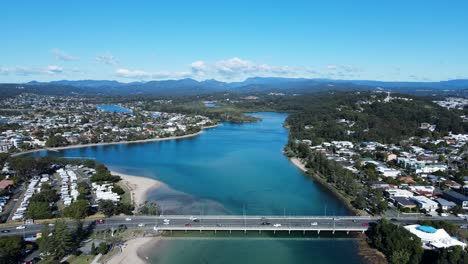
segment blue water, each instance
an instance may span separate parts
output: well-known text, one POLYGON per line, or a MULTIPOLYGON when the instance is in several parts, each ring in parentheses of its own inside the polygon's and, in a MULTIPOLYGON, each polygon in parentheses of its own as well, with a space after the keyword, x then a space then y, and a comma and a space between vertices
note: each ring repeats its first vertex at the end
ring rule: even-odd
POLYGON ((110 112, 121 113, 132 113, 132 110, 116 105, 100 105, 96 108, 98 108, 98 110, 102 110, 110 112))
POLYGON ((217 107, 216 103, 205 103, 205 107, 210 108, 212 108, 217 107))
MULTIPOLYGON (((282 125, 287 115, 276 113, 258 113, 254 115, 262 118, 262 122, 243 124, 224 123, 218 127, 207 130, 201 135, 186 139, 135 144, 102 146, 63 150, 59 152, 42 152, 33 154, 68 157, 94 157, 116 171, 127 174, 140 175, 157 179, 169 185, 152 193, 148 196, 161 204, 165 214, 239 214, 266 215, 342 215, 350 214, 342 203, 317 183, 307 177, 301 172, 283 155, 282 150, 287 141, 287 131, 282 125)), ((163 240, 154 251, 148 253, 151 262, 156 263, 287 263, 312 263, 336 263, 340 260, 347 263, 360 263, 361 259, 356 255, 356 246, 354 241, 338 241, 326 239, 290 241, 262 240, 246 241, 227 239, 217 240, 163 240), (208 262, 210 255, 217 257, 208 262), (241 250, 243 254, 236 254, 237 250, 241 250)))

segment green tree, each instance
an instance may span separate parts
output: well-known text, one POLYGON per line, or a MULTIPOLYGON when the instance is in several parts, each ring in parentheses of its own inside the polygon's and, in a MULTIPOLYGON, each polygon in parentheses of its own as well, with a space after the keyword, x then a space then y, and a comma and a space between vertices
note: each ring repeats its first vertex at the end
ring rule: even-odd
POLYGON ((119 195, 123 195, 125 192, 119 185, 115 184, 113 184, 112 191, 113 192, 119 195))
POLYGON ((421 240, 418 237, 411 233, 403 227, 392 224, 387 219, 383 219, 379 222, 368 231, 368 235, 372 245, 385 254, 390 264, 407 264, 420 263, 423 253, 421 240))
POLYGON ((23 249, 25 244, 23 240, 20 236, 6 236, 4 237, 0 237, 0 263, 16 263, 19 261, 21 254, 22 249, 23 249))
POLYGON ((145 201, 145 203, 139 206, 139 213, 145 215, 160 215, 160 209, 159 205, 155 202, 151 201, 145 201))
POLYGON ((57 147, 66 145, 67 143, 66 139, 59 135, 51 135, 45 143, 46 147, 57 147))
POLYGON ((103 255, 107 253, 109 247, 108 246, 105 242, 101 242, 98 247, 97 251, 99 252, 97 253, 103 254, 103 255))
POLYGON ((89 202, 86 200, 78 200, 63 209, 63 215, 70 218, 79 220, 84 218, 89 215, 89 202))
POLYGON ((99 211, 105 215, 107 217, 109 217, 115 214, 116 212, 116 207, 112 201, 110 200, 101 200, 98 205, 99 205, 99 211))
POLYGON ((96 248, 94 241, 91 246, 91 249, 90 254, 93 255, 97 255, 98 253, 97 249, 96 248))
POLYGON ((39 202, 35 201, 30 203, 26 212, 26 216, 29 218, 34 219, 49 219, 53 217, 52 211, 51 208, 47 202, 39 202))
POLYGON ((58 221, 55 223, 55 227, 53 235, 55 248, 54 256, 58 259, 61 259, 73 250, 73 239, 72 235, 65 222, 63 221, 58 221))

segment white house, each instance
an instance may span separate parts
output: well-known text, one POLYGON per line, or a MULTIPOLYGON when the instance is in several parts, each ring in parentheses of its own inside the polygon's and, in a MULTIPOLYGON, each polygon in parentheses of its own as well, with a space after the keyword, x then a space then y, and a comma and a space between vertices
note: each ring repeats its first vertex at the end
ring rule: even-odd
POLYGON ((436 229, 432 227, 428 226, 414 225, 410 225, 403 227, 408 231, 420 238, 423 244, 422 247, 426 249, 434 249, 446 248, 454 246, 460 246, 465 248, 466 244, 452 237, 443 229, 436 229))
POLYGON ((430 199, 425 196, 414 196, 410 198, 417 204, 420 209, 424 209, 428 212, 430 212, 435 211, 438 207, 438 203, 430 199))

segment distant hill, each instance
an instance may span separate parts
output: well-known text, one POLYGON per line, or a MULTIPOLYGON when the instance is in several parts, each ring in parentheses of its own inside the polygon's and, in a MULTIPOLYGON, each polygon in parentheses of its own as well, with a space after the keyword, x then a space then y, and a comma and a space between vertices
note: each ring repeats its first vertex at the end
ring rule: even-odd
POLYGON ((9 96, 24 92, 43 94, 54 94, 58 95, 69 94, 112 95, 190 95, 223 92, 246 93, 280 92, 285 93, 307 93, 328 90, 383 90, 403 93, 432 95, 430 94, 456 95, 463 96, 468 95, 468 80, 452 80, 437 82, 388 82, 369 80, 342 80, 320 79, 290 78, 264 77, 253 77, 240 82, 223 82, 215 80, 198 81, 190 78, 177 80, 171 80, 124 83, 112 80, 64 80, 48 82, 38 82, 34 81, 23 84, 0 84, 1 96, 9 96))

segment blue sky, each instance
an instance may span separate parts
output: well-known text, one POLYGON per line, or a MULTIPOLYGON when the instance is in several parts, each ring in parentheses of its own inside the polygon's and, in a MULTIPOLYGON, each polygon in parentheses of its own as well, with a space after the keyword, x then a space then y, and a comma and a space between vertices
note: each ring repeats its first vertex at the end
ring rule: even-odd
POLYGON ((213 78, 226 81, 236 81, 255 76, 264 76, 411 81, 435 81, 468 77, 468 1, 410 0, 377 1, 373 0, 281 1, 219 1, 86 1, 17 0, 3 2, 0 8, 0 82, 25 82, 33 80, 45 81, 65 79, 113 79, 126 82, 144 80, 177 79, 189 77, 201 80, 213 78))

